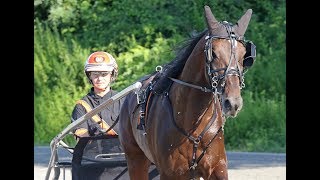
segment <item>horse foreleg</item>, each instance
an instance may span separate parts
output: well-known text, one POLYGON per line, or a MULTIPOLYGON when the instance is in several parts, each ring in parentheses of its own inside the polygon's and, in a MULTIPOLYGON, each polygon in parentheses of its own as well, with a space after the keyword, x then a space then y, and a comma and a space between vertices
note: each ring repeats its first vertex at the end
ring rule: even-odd
POLYGON ((128 156, 128 155, 126 156, 130 180, 147 180, 149 179, 148 174, 149 168, 151 163, 144 154, 139 155, 135 154, 136 155, 128 156))
POLYGON ((220 159, 220 160, 215 168, 214 172, 211 175, 209 179, 212 180, 228 180, 228 176, 227 167, 226 159, 220 159))

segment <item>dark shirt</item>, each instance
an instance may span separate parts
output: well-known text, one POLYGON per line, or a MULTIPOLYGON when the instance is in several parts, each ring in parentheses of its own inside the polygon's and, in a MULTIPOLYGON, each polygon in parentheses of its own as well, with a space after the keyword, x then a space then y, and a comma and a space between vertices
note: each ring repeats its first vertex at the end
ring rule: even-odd
MULTIPOLYGON (((95 139, 93 138, 98 137, 94 135, 100 135, 99 129, 97 129, 101 127, 92 119, 90 119, 85 121, 81 124, 76 127, 79 128, 86 128, 91 136, 91 137, 80 138, 75 147, 72 158, 72 180, 81 180, 104 179, 108 179, 108 173, 104 172, 108 170, 109 166, 104 163, 97 162, 96 159, 97 155, 122 152, 120 143, 118 138, 113 138, 95 139), (90 166, 87 166, 89 162, 90 166), (86 157, 85 159, 82 157, 86 157)), ((107 107, 97 114, 101 118, 110 126, 114 124, 120 112, 121 107, 125 98, 124 97, 107 106, 107 107)), ((118 92, 111 90, 106 94, 102 97, 95 94, 93 88, 91 88, 89 93, 81 99, 85 101, 91 106, 92 110, 116 94, 118 92)), ((87 113, 86 109, 80 104, 76 104, 72 112, 71 122, 73 122, 81 117, 87 113)), ((118 122, 113 128, 119 134, 118 122)))
MULTIPOLYGON (((122 106, 124 99, 125 98, 121 98, 110 105, 97 114, 101 118, 110 126, 112 126, 116 120, 119 114, 121 106, 122 106)), ((91 106, 92 110, 93 109, 101 104, 117 93, 118 92, 111 89, 107 94, 106 94, 102 97, 98 95, 95 94, 93 88, 91 88, 90 92, 81 99, 85 101, 91 106)), ((99 126, 94 120, 90 119, 79 125, 77 128, 83 128, 88 129, 90 135, 93 136, 94 134, 98 134, 99 130, 98 131, 99 126)), ((72 112, 72 115, 71 122, 73 122, 81 117, 88 112, 86 110, 81 104, 76 104, 72 112)), ((116 124, 113 128, 118 134, 118 125, 116 124)))

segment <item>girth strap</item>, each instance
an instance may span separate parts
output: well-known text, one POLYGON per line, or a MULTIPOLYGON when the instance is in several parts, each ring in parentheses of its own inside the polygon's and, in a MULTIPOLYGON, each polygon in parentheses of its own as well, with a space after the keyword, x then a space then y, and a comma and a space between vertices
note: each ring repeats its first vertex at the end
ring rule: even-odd
POLYGON ((150 103, 153 96, 154 95, 150 88, 150 84, 146 89, 145 94, 146 92, 145 97, 147 97, 147 100, 144 100, 143 103, 139 104, 138 103, 138 107, 140 104, 140 119, 139 117, 138 122, 137 129, 142 130, 144 131, 144 135, 146 135, 145 126, 146 122, 147 114, 149 103, 150 103))

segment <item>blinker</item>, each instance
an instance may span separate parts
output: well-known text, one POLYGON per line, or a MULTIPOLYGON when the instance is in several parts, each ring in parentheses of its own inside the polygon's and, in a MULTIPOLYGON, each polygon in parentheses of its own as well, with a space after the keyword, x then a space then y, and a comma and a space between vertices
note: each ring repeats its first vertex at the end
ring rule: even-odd
POLYGON ((244 55, 243 66, 246 67, 251 67, 253 64, 256 57, 256 46, 252 43, 254 42, 250 41, 246 43, 246 54, 244 55))

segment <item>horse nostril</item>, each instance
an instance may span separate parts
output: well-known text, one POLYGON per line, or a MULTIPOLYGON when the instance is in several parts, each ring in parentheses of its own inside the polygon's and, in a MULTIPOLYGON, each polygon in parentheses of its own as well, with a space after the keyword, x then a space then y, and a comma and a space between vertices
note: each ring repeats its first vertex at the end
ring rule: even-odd
POLYGON ((235 111, 238 111, 238 107, 240 106, 236 105, 234 107, 235 111))
POLYGON ((229 99, 225 100, 224 105, 226 109, 230 110, 231 108, 231 104, 229 100, 227 100, 229 99))

